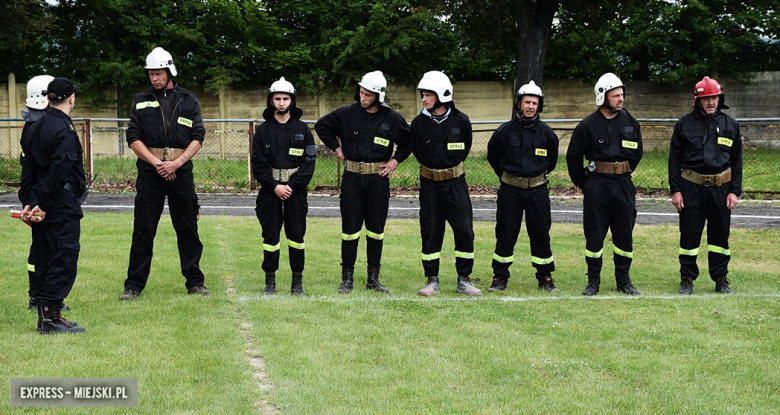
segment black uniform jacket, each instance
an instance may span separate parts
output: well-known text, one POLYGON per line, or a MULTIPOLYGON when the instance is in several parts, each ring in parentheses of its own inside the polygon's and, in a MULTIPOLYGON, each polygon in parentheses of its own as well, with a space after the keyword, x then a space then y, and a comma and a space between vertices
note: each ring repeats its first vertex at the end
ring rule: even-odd
POLYGON ((370 113, 363 109, 360 104, 356 103, 351 105, 340 107, 319 119, 315 125, 315 130, 322 141, 327 147, 334 151, 340 146, 344 155, 348 160, 360 162, 386 162, 392 157, 401 164, 412 153, 409 144, 409 129, 408 125, 401 115, 385 104, 380 105, 378 112, 370 113), (397 147, 393 155, 393 148, 394 143, 397 147), (336 138, 341 138, 341 146, 336 138))
POLYGON ((735 119, 718 110, 712 117, 705 116, 697 109, 680 118, 675 127, 671 140, 669 160, 669 179, 670 191, 674 193, 680 191, 681 169, 690 169, 700 174, 718 174, 731 167, 730 193, 741 196, 742 188, 742 146, 740 128, 735 119))
MULTIPOLYGON (((20 187, 18 193, 18 197, 23 206, 30 205, 30 200, 32 193, 32 189, 36 183, 35 171, 30 165, 23 150, 20 155, 20 164, 22 167, 22 171, 20 179, 20 187)), ((44 110, 26 109, 21 112, 22 117, 25 121, 22 132, 20 143, 21 149, 25 146, 24 141, 29 140, 29 136, 27 133, 31 126, 44 115, 44 110)))
POLYGON ((251 160, 252 170, 255 177, 263 186, 273 190, 279 183, 272 176, 272 169, 299 169, 291 176, 287 185, 293 188, 307 186, 311 180, 315 169, 316 149, 314 138, 307 124, 299 120, 303 113, 299 108, 295 107, 290 110, 291 117, 286 123, 280 124, 274 117, 274 108, 267 108, 263 114, 265 122, 256 127, 254 136, 251 160))
POLYGON ((500 126, 493 134, 488 144, 487 159, 499 179, 504 171, 515 176, 528 178, 551 173, 557 165, 559 139, 552 129, 537 116, 531 121, 521 121, 516 115, 512 120, 500 126))
POLYGON ((621 175, 610 175, 588 172, 587 168, 583 167, 583 157, 588 161, 617 162, 628 161, 631 171, 635 171, 643 155, 643 146, 639 123, 627 110, 623 109, 612 119, 608 119, 598 110, 581 121, 573 132, 567 151, 566 159, 570 178, 575 186, 582 187, 586 180, 586 175, 590 175, 604 179, 615 179, 620 180, 631 177, 629 172, 621 175))
MULTIPOLYGON (((150 88, 142 93, 135 95, 131 109, 130 120, 126 135, 126 140, 129 145, 139 140, 148 148, 187 148, 193 140, 202 144, 205 135, 205 131, 200 103, 196 97, 187 90, 181 87, 174 81, 174 88, 163 91, 150 88)), ((139 158, 137 163, 138 169, 156 169, 139 158)), ((193 163, 189 160, 180 168, 191 170, 193 163)))
POLYGON ((83 149, 75 128, 70 117, 57 108, 50 108, 46 115, 30 127, 26 135, 26 139, 22 141, 23 151, 36 179, 30 198, 30 206, 37 205, 45 212, 51 211, 82 215, 82 211, 77 199, 84 191, 86 187, 85 174, 83 168, 83 149), (64 188, 66 184, 70 184, 71 191, 64 188))
MULTIPOLYGON (((411 140, 413 154, 419 163, 431 169, 442 169, 454 167, 466 159, 472 146, 472 126, 468 116, 453 106, 448 105, 448 112, 443 120, 437 121, 427 110, 423 109, 419 115, 411 123, 411 140)), ((424 177, 420 177, 421 183, 433 182, 424 177)))

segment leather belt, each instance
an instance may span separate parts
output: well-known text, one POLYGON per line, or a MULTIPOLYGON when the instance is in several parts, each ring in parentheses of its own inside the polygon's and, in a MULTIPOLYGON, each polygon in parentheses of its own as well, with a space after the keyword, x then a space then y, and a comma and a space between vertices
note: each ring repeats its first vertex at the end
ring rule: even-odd
POLYGON ((185 149, 175 148, 156 148, 148 147, 148 150, 156 157, 162 161, 170 161, 174 160, 180 156, 184 153, 185 149))
POLYGON ((462 161, 459 164, 451 168, 441 169, 431 169, 423 165, 420 165, 420 172, 421 176, 434 181, 441 181, 456 178, 464 174, 465 172, 462 161))
POLYGON ((701 175, 690 169, 682 169, 681 176, 685 179, 692 182, 706 187, 713 186, 720 186, 731 181, 731 171, 730 168, 718 174, 710 175, 701 175))
POLYGON ((598 173, 607 174, 621 174, 631 172, 630 167, 628 161, 614 162, 590 161, 588 168, 589 171, 598 173))
POLYGON ((363 175, 370 174, 377 174, 381 172, 384 168, 379 166, 385 165, 388 162, 358 162, 349 160, 345 160, 345 167, 347 171, 363 175))
POLYGON ((504 171, 501 177, 501 181, 512 186, 525 189, 536 187, 547 183, 546 174, 544 173, 534 177, 518 177, 504 171))
POLYGON ((287 183, 293 174, 298 171, 298 167, 293 169, 272 169, 272 173, 273 179, 279 182, 283 183, 287 183))

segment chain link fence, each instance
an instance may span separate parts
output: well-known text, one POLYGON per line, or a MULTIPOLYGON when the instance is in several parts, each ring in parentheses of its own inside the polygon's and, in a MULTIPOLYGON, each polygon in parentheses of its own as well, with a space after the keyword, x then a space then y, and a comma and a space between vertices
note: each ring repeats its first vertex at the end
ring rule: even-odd
MULTIPOLYGON (((255 189, 249 161, 253 131, 259 120, 239 119, 208 119, 204 121, 207 130, 202 148, 194 158, 195 181, 198 192, 247 192, 255 189)), ((136 155, 128 147, 125 140, 128 119, 73 119, 82 139, 85 155, 85 171, 99 175, 92 187, 105 191, 133 191, 136 174, 136 155)), ((743 139, 744 191, 754 193, 780 193, 780 119, 739 119, 743 139)), ((676 119, 640 119, 645 153, 642 161, 634 174, 634 182, 641 191, 668 189, 667 176, 668 147, 676 119)), ((473 121, 473 147, 469 158, 465 163, 468 181, 471 186, 488 187, 498 186, 499 181, 486 159, 487 144, 493 132, 503 121, 473 121)), ((20 175, 19 156, 19 141, 22 129, 20 119, 0 119, 14 125, 0 127, 0 182, 10 186, 18 185, 20 175)), ((336 189, 339 185, 343 166, 314 134, 319 148, 317 165, 310 189, 336 189)), ((556 170, 549 176, 552 187, 561 188, 573 187, 568 176, 564 154, 573 131, 580 119, 544 120, 554 129, 560 140, 560 155, 556 170)), ((412 190, 419 185, 419 165, 413 156, 398 166, 391 178, 391 188, 412 190)), ((315 120, 305 120, 313 130, 315 120)))

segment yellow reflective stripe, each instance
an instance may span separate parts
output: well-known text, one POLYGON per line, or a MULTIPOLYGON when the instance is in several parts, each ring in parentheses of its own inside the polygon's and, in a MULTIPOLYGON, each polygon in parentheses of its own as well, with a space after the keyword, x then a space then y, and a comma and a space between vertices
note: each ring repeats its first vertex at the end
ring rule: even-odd
POLYGON ((585 256, 591 258, 601 258, 603 253, 603 247, 601 250, 597 252, 593 252, 586 249, 585 252, 585 256))
POLYGON ((679 255, 692 256, 697 256, 699 252, 699 248, 691 249, 685 249, 681 247, 679 249, 679 255))
POLYGON ((455 257, 457 258, 474 259, 474 253, 472 252, 466 252, 454 251, 455 257))
POLYGON ((421 255, 421 259, 424 261, 430 261, 440 259, 441 255, 441 251, 436 253, 427 254, 423 253, 421 255))
POLYGON ((633 252, 630 252, 624 251, 619 248, 615 246, 613 246, 613 252, 618 255, 624 257, 633 258, 633 252))
POLYGON ((722 145, 724 145, 728 147, 731 147, 734 141, 726 137, 718 137, 717 144, 722 145))
POLYGON ((193 122, 192 120, 186 118, 180 117, 177 120, 179 124, 184 125, 188 127, 192 128, 193 122))
POLYGON ((541 258, 533 256, 531 258, 533 264, 541 264, 541 265, 553 263, 554 261, 554 256, 552 256, 548 258, 541 258))
POLYGON ((140 102, 136 104, 136 110, 140 110, 146 108, 157 108, 160 106, 159 102, 155 101, 147 101, 143 102, 140 102))
POLYGON ((277 251, 280 249, 280 245, 279 243, 275 245, 263 244, 263 249, 264 251, 273 252, 277 251))
POLYGON ((288 239, 287 242, 289 247, 296 249, 300 249, 301 250, 305 249, 305 243, 303 242, 298 243, 288 239))
POLYGON ((730 250, 725 248, 714 245, 708 245, 708 251, 725 255, 730 256, 730 250))
POLYGON ((360 235, 361 232, 359 231, 356 233, 352 234, 348 234, 342 233, 342 240, 348 241, 352 240, 356 240, 359 239, 360 235))
POLYGON ((27 266, 27 270, 30 272, 35 272, 35 265, 33 264, 29 264, 28 262, 27 266))
POLYGON ((496 261, 500 263, 512 263, 514 259, 513 260, 513 256, 503 257, 499 256, 498 254, 494 253, 493 258, 496 261))
POLYGON ((638 143, 636 142, 624 140, 622 140, 622 145, 623 147, 633 149, 637 149, 638 147, 638 143))
POLYGON ((447 148, 449 150, 465 150, 465 143, 461 142, 459 143, 448 143, 447 148))
POLYGON ((384 238, 384 233, 379 233, 381 234, 375 233, 367 229, 366 230, 366 236, 376 240, 383 240, 384 238))
POLYGON ((385 147, 388 147, 390 143, 390 141, 386 139, 384 139, 380 137, 374 137, 374 141, 373 142, 374 144, 378 144, 385 147))

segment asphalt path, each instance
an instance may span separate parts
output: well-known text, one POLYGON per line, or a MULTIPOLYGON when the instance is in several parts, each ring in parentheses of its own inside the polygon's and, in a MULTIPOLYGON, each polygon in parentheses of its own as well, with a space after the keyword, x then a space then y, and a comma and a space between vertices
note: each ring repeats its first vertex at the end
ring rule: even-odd
MULTIPOLYGON (((780 229, 780 201, 741 201, 732 213, 732 227, 755 229, 780 229)), ((256 194, 198 194, 202 215, 254 216, 256 194)), ((653 199, 637 198, 637 222, 644 225, 665 224, 678 224, 678 215, 669 199, 653 199)), ((83 206, 84 212, 121 212, 133 210, 134 194, 104 194, 90 193, 83 206)), ((552 196, 551 201, 552 221, 558 223, 582 223, 582 197, 560 197, 552 196)), ((308 199, 309 203, 309 217, 340 217, 338 196, 310 194, 308 199)), ((419 198, 412 196, 397 196, 390 199, 389 218, 419 219, 419 198)), ((473 196, 472 202, 475 221, 495 221, 495 196, 473 196)), ((0 194, 0 209, 19 209, 20 205, 15 193, 0 194)), ((166 206, 165 214, 169 213, 166 206)))

